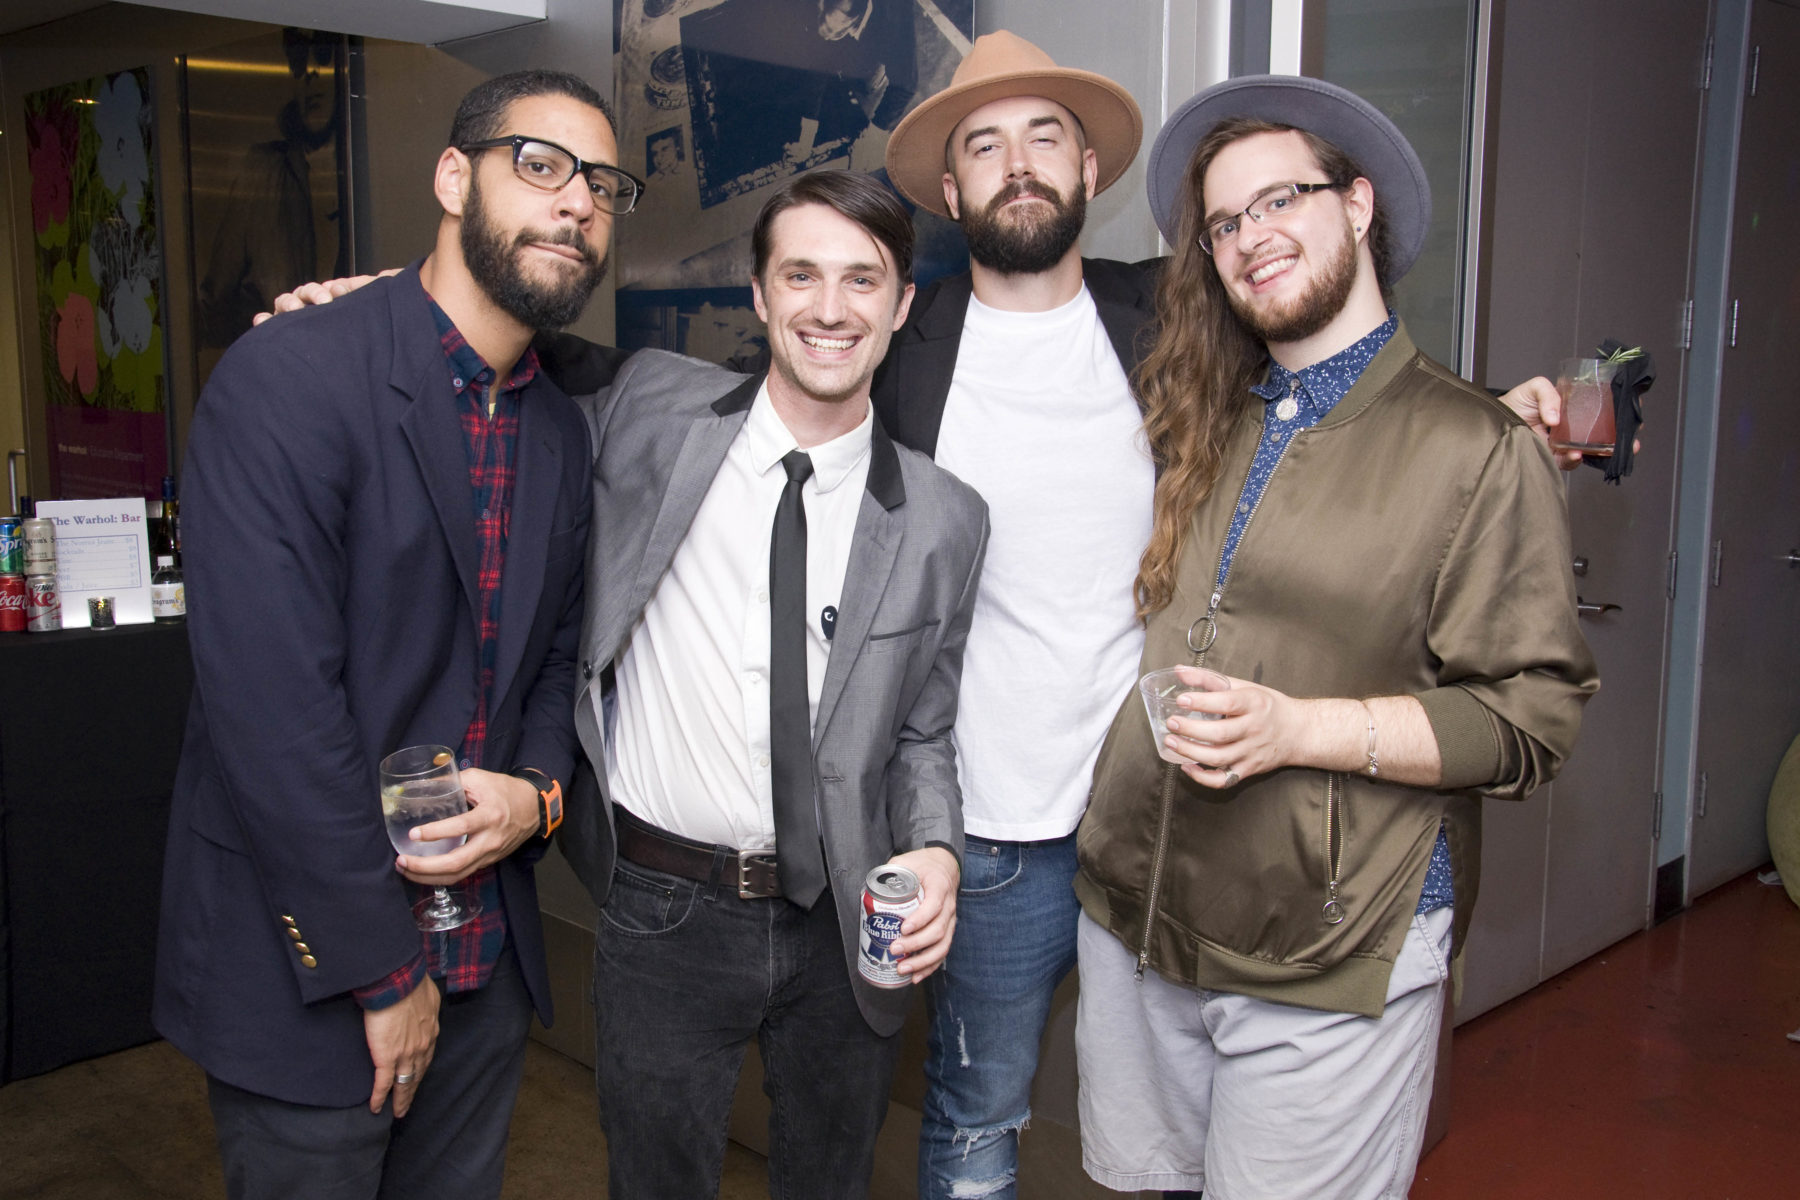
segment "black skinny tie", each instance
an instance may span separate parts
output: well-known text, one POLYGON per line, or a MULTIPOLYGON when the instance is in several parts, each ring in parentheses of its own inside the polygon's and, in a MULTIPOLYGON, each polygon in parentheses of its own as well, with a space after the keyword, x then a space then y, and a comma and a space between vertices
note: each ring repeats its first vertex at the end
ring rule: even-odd
POLYGON ((777 508, 772 535, 769 584, 771 603, 770 716, 773 802, 779 882, 785 898, 809 910, 827 886, 815 801, 807 665, 807 532, 801 487, 814 471, 809 456, 797 449, 782 459, 788 477, 777 508))

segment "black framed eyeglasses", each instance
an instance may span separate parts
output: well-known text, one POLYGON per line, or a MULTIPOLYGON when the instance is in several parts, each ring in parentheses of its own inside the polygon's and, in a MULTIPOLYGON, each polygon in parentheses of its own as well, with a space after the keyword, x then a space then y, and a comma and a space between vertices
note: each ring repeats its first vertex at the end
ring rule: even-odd
POLYGON ((1204 226, 1198 239, 1199 246, 1211 256, 1219 246, 1231 246, 1241 229, 1241 219, 1246 216, 1258 224, 1273 219, 1277 220, 1296 211, 1312 193, 1340 190, 1345 184, 1328 182, 1324 183, 1289 183, 1278 186, 1259 196, 1245 209, 1238 213, 1217 219, 1204 226))
POLYGON ((578 173, 585 178, 596 207, 617 216, 631 213, 645 189, 645 183, 631 174, 611 165, 586 162, 562 146, 543 139, 514 135, 470 143, 459 148, 465 153, 486 149, 511 148, 515 174, 526 183, 546 191, 561 191, 578 173))

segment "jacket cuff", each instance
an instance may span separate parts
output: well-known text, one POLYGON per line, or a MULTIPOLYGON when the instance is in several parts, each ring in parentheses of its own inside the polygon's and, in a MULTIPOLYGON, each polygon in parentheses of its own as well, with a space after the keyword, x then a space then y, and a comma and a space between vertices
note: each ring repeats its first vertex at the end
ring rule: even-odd
POLYGON ((951 854, 957 865, 960 873, 963 865, 961 854, 957 848, 949 843, 941 840, 926 841, 924 848, 936 847, 944 849, 951 854))
POLYGON ((1433 689, 1416 695, 1429 720, 1440 753, 1442 776, 1440 787, 1445 790, 1456 790, 1481 786, 1496 781, 1500 772, 1500 745, 1487 709, 1466 690, 1453 686, 1433 689))

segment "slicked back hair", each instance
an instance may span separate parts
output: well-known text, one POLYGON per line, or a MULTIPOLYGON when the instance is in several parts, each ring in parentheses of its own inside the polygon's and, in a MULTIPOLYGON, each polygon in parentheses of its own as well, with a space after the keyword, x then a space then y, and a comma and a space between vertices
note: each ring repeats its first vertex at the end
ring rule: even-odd
POLYGON ((762 280, 772 249, 772 227, 776 218, 790 209, 813 204, 825 206, 856 223, 887 250, 892 257, 901 290, 911 282, 914 246, 913 226, 905 207, 890 189, 867 174, 845 170, 818 170, 794 176, 775 189, 759 213, 752 231, 753 269, 756 279, 762 280))
POLYGON ((531 131, 509 131, 502 128, 511 105, 524 98, 545 95, 565 96, 599 110, 615 133, 617 127, 610 105, 588 82, 570 73, 544 69, 534 69, 500 75, 479 84, 463 97, 455 114, 448 141, 450 147, 462 149, 479 142, 513 133, 527 133, 531 131))

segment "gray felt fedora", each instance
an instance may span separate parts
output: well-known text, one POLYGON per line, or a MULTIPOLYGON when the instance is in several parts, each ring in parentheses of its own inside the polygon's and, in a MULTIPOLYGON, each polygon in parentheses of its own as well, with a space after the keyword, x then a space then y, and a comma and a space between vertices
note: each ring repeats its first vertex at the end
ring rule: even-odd
POLYGON ((1348 154, 1371 182, 1389 231, 1391 250, 1387 285, 1405 276, 1417 257, 1430 222, 1431 192, 1423 167, 1408 141, 1388 118, 1367 101, 1341 87, 1317 79, 1300 76, 1255 75, 1229 79, 1197 94, 1171 114, 1156 138, 1148 158, 1147 185, 1149 203, 1157 225, 1169 242, 1176 242, 1186 173, 1196 146, 1218 123, 1229 118, 1249 117, 1298 128, 1320 136, 1348 154))

